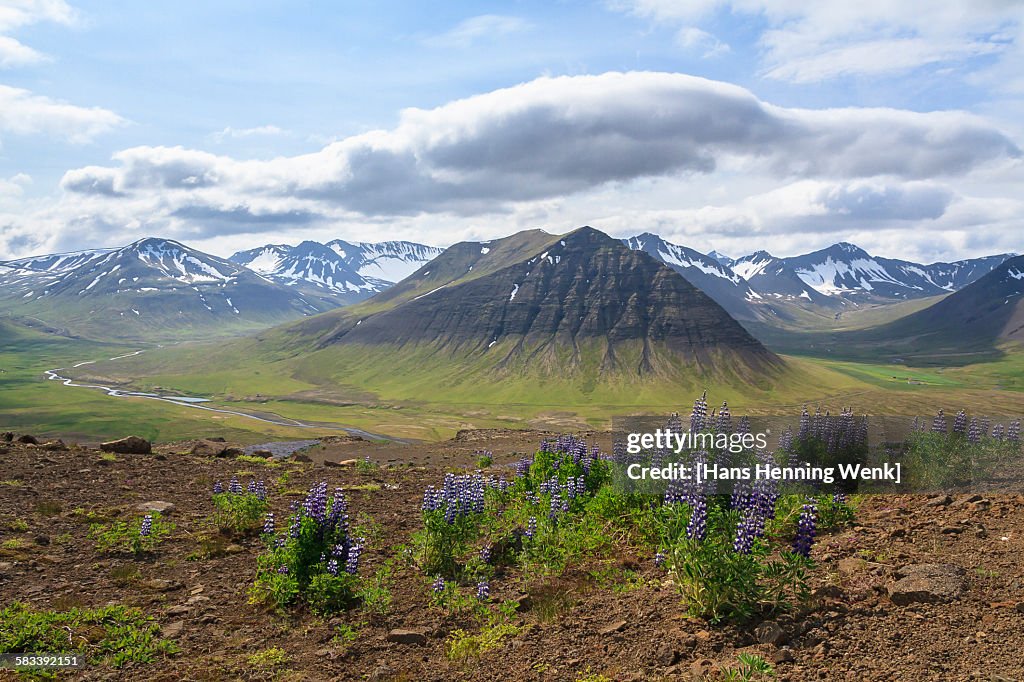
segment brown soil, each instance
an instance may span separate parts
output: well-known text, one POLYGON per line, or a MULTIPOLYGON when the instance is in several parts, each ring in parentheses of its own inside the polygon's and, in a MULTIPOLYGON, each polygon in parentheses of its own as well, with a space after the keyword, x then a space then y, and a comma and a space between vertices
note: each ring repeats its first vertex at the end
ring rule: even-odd
MULTIPOLYGON (((873 497, 862 503, 855 526, 822 538, 814 548, 816 600, 804 612, 776 618, 782 636, 773 644, 759 644, 755 632, 761 623, 715 626, 687 617, 673 587, 649 557, 623 555, 604 561, 609 565, 637 566, 647 584, 624 592, 598 586, 589 574, 595 561, 548 578, 511 573, 491 582, 494 602, 531 596, 517 620, 528 629, 479 658, 457 663, 445 658, 445 639, 459 627, 475 633, 480 624, 428 605, 429 580, 409 567, 395 576, 392 609, 382 617, 355 609, 324 622, 303 610, 284 617, 248 603, 247 588, 254 576, 259 540, 218 540, 206 543, 213 556, 198 556, 211 508, 209 494, 212 483, 238 473, 267 479, 274 511, 283 519, 296 493, 321 480, 349 489, 349 507, 355 521, 366 514, 382 527, 367 553, 364 571, 371 572, 419 527, 419 507, 424 486, 436 482, 448 468, 474 465, 476 449, 492 450, 498 468, 533 448, 544 435, 534 432, 462 433, 458 439, 437 445, 377 445, 355 442, 328 444, 322 455, 332 461, 369 456, 375 461, 414 463, 368 471, 290 463, 278 468, 187 454, 174 445, 159 447, 153 455, 121 455, 111 463, 93 449, 51 450, 19 444, 0 444, 0 608, 18 599, 40 609, 127 603, 151 614, 182 648, 180 654, 149 664, 120 669, 90 668, 74 674, 81 679, 573 680, 588 672, 616 680, 694 679, 748 651, 773 662, 779 680, 1024 680, 1024 564, 1020 561, 1024 528, 1024 497, 1003 496, 931 506, 920 496, 873 497), (151 556, 140 560, 98 554, 87 537, 88 526, 76 509, 129 518, 137 504, 153 500, 173 502, 176 533, 151 556), (886 592, 898 568, 918 563, 952 563, 966 570, 967 591, 952 603, 896 605, 886 592), (284 649, 290 662, 275 668, 256 668, 248 657, 271 647, 284 649), (386 635, 396 627, 426 632, 425 644, 390 643, 386 635), (349 647, 332 640, 339 622, 356 626, 360 635, 349 647), (10 530, 15 518, 28 522, 27 530, 10 530), (275 482, 284 470, 293 473, 285 486, 275 482), (371 483, 380 490, 358 490, 371 483)), ((0 679, 13 679, 13 673, 0 671, 0 679)))

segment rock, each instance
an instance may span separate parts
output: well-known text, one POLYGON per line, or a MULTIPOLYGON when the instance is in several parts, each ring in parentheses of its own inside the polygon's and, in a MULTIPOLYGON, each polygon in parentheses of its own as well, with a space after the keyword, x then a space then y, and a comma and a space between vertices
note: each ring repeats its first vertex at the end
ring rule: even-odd
POLYGON ((0 577, 10 572, 14 564, 11 562, 0 562, 0 577))
POLYGON ((947 535, 954 534, 961 534, 964 530, 964 526, 947 526, 941 528, 940 532, 947 535))
POLYGON ((962 508, 967 506, 971 504, 982 500, 984 498, 979 494, 972 494, 956 501, 952 503, 951 508, 962 508))
POLYGON ((775 651, 772 656, 772 662, 776 664, 795 661, 795 657, 791 649, 784 647, 775 651))
POLYGON ((224 443, 224 439, 202 439, 195 442, 189 449, 189 454, 206 457, 217 457, 238 456, 225 454, 229 450, 238 450, 235 448, 228 448, 224 443))
POLYGON ((1015 606, 1016 611, 1020 613, 1024 614, 1024 602, 1018 602, 1015 606))
POLYGON ((425 633, 419 630, 401 629, 392 629, 387 636, 387 641, 392 643, 405 644, 424 645, 427 641, 427 637, 425 633))
POLYGON ((391 668, 385 665, 382 665, 375 669, 371 674, 369 678, 369 682, 387 682, 396 678, 395 671, 391 668))
POLYGON ((35 536, 34 540, 35 544, 41 546, 48 546, 50 543, 50 538, 43 534, 35 536))
POLYGON ((62 440, 58 439, 56 440, 47 442, 39 446, 41 450, 42 449, 48 451, 66 451, 69 449, 62 440))
POLYGON ((163 515, 169 515, 175 512, 176 508, 176 505, 172 503, 164 501, 149 501, 138 504, 135 508, 137 511, 146 513, 157 512, 163 515))
POLYGON ((224 550, 225 554, 237 554, 242 553, 246 550, 243 546, 233 543, 226 546, 224 550))
POLYGON ((826 585, 815 589, 812 593, 812 598, 817 600, 832 599, 840 600, 845 598, 846 594, 842 588, 834 585, 826 585))
POLYGON ((225 441, 227 440, 223 437, 212 437, 205 440, 207 440, 212 442, 223 443, 227 442, 225 441))
POLYGON ((656 648, 653 654, 653 660, 658 666, 667 667, 673 665, 679 658, 679 654, 668 642, 664 642, 656 648))
POLYGON ((837 567, 838 570, 841 575, 852 575, 866 571, 868 565, 866 560, 854 557, 848 557, 839 560, 837 567))
POLYGON ((102 451, 120 454, 150 454, 152 451, 151 443, 147 440, 137 436, 129 436, 118 440, 105 442, 100 444, 100 448, 102 451))
POLYGON ((622 630, 627 625, 627 621, 621 620, 609 624, 599 630, 599 634, 604 635, 609 635, 622 630))
POLYGON ((252 456, 268 459, 273 458, 273 453, 269 450, 261 449, 257 449, 252 452, 252 456))
POLYGON ((2 439, 7 442, 12 442, 14 439, 15 434, 13 432, 7 431, 9 432, 4 432, 2 435, 2 439))
POLYGON ((190 610, 188 606, 183 605, 179 605, 167 609, 166 614, 170 616, 174 616, 183 615, 187 614, 190 610))
POLYGON ((177 621, 170 624, 165 627, 161 627, 161 634, 165 637, 174 638, 180 635, 183 631, 185 625, 183 621, 177 621))
POLYGON ((691 675, 693 678, 702 680, 707 678, 716 668, 715 664, 712 660, 705 658, 696 660, 691 664, 690 671, 691 675))
POLYGON ((193 606, 205 602, 209 602, 211 598, 201 595, 197 595, 189 598, 186 603, 187 606, 193 606))
POLYGON ((957 565, 949 564, 917 564, 903 567, 895 573, 896 581, 888 587, 888 594, 894 604, 905 605, 916 602, 935 603, 948 602, 959 598, 966 590, 965 570, 957 565))
POLYGON ((754 634, 759 643, 766 644, 775 644, 781 641, 785 635, 780 625, 774 621, 764 621, 755 628, 754 634))
POLYGON ((28 434, 24 434, 17 437, 16 442, 24 444, 39 444, 38 438, 28 434))
POLYGON ((946 506, 952 503, 953 501, 952 497, 948 495, 942 495, 934 498, 925 503, 925 507, 933 507, 946 506))
POLYGON ((291 456, 291 461, 295 462, 304 463, 311 463, 312 459, 308 455, 296 453, 291 456))
POLYGON ((352 467, 357 464, 358 460, 354 459, 349 459, 336 462, 325 460, 323 464, 327 467, 352 467))
POLYGON ((226 447, 216 456, 226 458, 235 458, 244 455, 244 450, 236 447, 226 447))
POLYGON ((162 592, 170 591, 181 587, 181 584, 171 580, 154 578, 141 581, 140 583, 143 587, 162 592))

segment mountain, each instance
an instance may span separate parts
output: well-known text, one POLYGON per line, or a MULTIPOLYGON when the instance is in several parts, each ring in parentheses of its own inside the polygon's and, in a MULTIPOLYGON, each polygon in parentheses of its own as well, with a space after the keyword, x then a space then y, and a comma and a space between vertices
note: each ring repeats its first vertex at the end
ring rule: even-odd
POLYGON ((726 267, 730 267, 734 259, 730 257, 720 253, 715 250, 711 250, 707 255, 713 259, 721 265, 726 267))
POLYGON ((857 338, 865 343, 882 342, 900 348, 911 354, 923 353, 934 354, 939 353, 962 354, 967 351, 992 349, 1005 342, 1024 343, 1024 255, 1006 260, 986 275, 929 307, 885 325, 866 331, 857 338))
POLYGON ((709 296, 732 316, 738 319, 750 319, 754 317, 754 311, 750 304, 760 297, 741 276, 709 255, 705 255, 687 247, 671 243, 654 234, 645 233, 622 241, 631 249, 645 252, 680 274, 689 282, 709 296))
POLYGON ((0 269, 0 308, 9 314, 28 319, 33 318, 48 325, 93 338, 131 338, 176 337, 264 327, 336 307, 336 300, 304 295, 273 282, 237 264, 201 252, 169 239, 147 238, 117 249, 104 249, 40 256, 11 261, 0 269))
POLYGON ((754 300, 759 302, 776 301, 787 301, 828 307, 833 305, 832 301, 807 284, 789 264, 788 260, 775 257, 766 251, 761 250, 733 261, 731 265, 732 271, 744 280, 755 293, 754 300))
POLYGON ((902 300, 946 294, 962 288, 989 272, 1013 254, 1005 254, 950 263, 937 263, 925 265, 900 260, 875 257, 853 244, 842 242, 824 249, 800 256, 784 259, 786 265, 808 286, 825 296, 839 296, 857 300, 902 300))
POLYGON ((278 283, 301 290, 334 296, 343 304, 356 302, 386 289, 441 253, 442 249, 403 241, 390 241, 378 243, 349 243, 339 239, 323 244, 307 240, 296 246, 273 244, 235 253, 229 260, 249 268, 278 283))
POLYGON ((515 381, 533 381, 532 377, 582 377, 591 387, 613 376, 643 381, 644 377, 694 382, 712 375, 755 382, 784 367, 782 361, 756 341, 719 305, 668 266, 592 228, 584 227, 561 237, 534 230, 491 242, 456 244, 396 286, 360 304, 314 317, 276 331, 287 346, 332 351, 335 365, 378 365, 382 371, 394 372, 401 358, 416 357, 400 374, 449 371, 453 359, 462 372, 490 376, 492 381, 504 371, 515 381))

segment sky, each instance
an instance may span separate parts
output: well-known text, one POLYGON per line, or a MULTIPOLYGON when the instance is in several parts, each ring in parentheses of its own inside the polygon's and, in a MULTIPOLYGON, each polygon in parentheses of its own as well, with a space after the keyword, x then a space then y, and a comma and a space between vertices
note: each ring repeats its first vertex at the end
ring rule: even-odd
POLYGON ((762 249, 787 257, 848 240, 877 255, 930 263, 1024 249, 1024 0, 937 0, 923 5, 876 0, 688 0, 342 3, 264 0, 158 3, 126 1, 0 0, 0 258, 113 246, 148 236, 168 237, 220 256, 271 242, 404 239, 441 246, 539 228, 558 234, 588 224, 619 238, 649 231, 696 249, 738 256, 762 249))

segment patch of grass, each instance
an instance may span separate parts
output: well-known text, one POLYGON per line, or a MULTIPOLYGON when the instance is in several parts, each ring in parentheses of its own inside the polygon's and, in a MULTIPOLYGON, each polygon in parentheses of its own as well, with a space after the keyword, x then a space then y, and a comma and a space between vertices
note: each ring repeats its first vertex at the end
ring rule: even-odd
POLYGON ((348 486, 344 489, 347 491, 351 491, 374 492, 380 491, 382 488, 380 484, 372 483, 367 483, 365 484, 361 484, 348 486))
POLYGON ((90 663, 120 667, 128 663, 148 663, 179 651, 175 643, 159 638, 159 626, 149 617, 137 610, 115 605, 92 609, 73 608, 66 611, 34 611, 24 604, 16 602, 0 611, 0 653, 40 652, 84 655, 90 663))
POLYGON ((525 630, 527 626, 517 626, 509 623, 485 624, 480 633, 473 635, 460 628, 450 635, 445 645, 445 654, 448 659, 454 661, 464 661, 470 658, 478 658, 487 652, 500 646, 503 639, 516 636, 525 630))
POLYGON ((240 455, 234 458, 234 461, 239 462, 261 465, 270 468, 278 468, 282 465, 273 458, 265 458, 248 455, 240 455))
POLYGON ((7 479, 3 480, 0 480, 0 485, 11 487, 22 487, 24 484, 22 480, 16 479, 7 479))
POLYGON ((129 522, 115 521, 108 524, 94 524, 90 530, 90 535, 95 541, 97 551, 106 553, 115 552, 124 552, 138 555, 152 551, 172 533, 175 527, 173 523, 164 521, 158 511, 144 517, 138 517, 129 522), (151 519, 147 533, 146 518, 151 519))
POLYGON ((29 527, 28 523, 23 519, 17 518, 10 521, 7 525, 9 530, 13 532, 17 532, 19 533, 28 531, 29 527))
POLYGON ((20 538, 12 538, 0 543, 0 548, 12 550, 22 549, 28 546, 28 543, 24 540, 20 538))
POLYGON ((118 457, 113 453, 105 453, 100 454, 99 459, 102 461, 113 463, 118 461, 118 457))
POLYGON ((44 500, 37 503, 36 510, 40 515, 47 517, 51 517, 59 515, 62 511, 62 506, 59 502, 50 500, 44 500))
POLYGON ((255 653, 249 656, 247 660, 250 666, 261 668, 270 668, 285 665, 290 661, 290 657, 286 651, 278 647, 272 647, 255 653))
POLYGON ((710 682, 752 682, 770 679, 775 677, 774 667, 758 655, 742 653, 737 656, 737 664, 721 669, 716 675, 704 678, 710 682))

